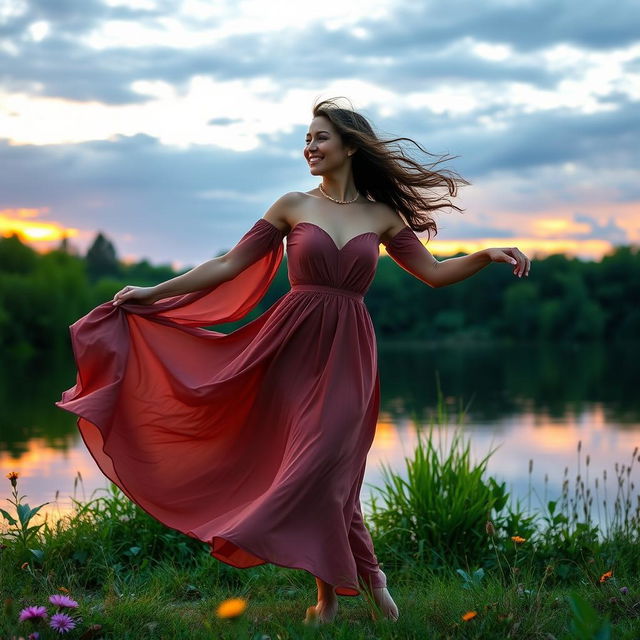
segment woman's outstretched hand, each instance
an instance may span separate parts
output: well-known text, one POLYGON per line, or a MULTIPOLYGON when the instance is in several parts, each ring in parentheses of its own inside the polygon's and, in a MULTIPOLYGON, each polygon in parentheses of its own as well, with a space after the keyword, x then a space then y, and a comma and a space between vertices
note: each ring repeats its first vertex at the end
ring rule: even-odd
POLYGON ((160 299, 157 294, 154 287, 125 286, 124 288, 117 292, 114 296, 112 303, 115 307, 125 302, 130 302, 136 304, 151 304, 160 299))
POLYGON ((486 251, 492 262, 505 262, 514 265, 513 273, 519 277, 523 275, 528 276, 531 264, 530 259, 516 247, 504 247, 502 248, 489 248, 486 251))

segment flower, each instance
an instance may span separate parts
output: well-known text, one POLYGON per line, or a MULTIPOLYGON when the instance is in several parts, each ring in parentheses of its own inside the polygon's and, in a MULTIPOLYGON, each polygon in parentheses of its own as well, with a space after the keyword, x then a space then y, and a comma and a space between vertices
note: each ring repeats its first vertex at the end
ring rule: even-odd
POLYGON ((15 489, 17 482, 17 478, 19 477, 19 473, 13 471, 9 473, 5 476, 10 480, 12 487, 14 487, 15 489))
POLYGON ((20 613, 19 616, 19 622, 21 622, 30 619, 43 619, 47 617, 47 609, 43 606, 32 606, 24 608, 20 613))
POLYGON ((57 589, 65 593, 69 593, 70 592, 69 589, 68 589, 64 587, 58 587, 57 589))
POLYGON ((600 577, 599 582, 602 583, 611 578, 612 578, 613 573, 610 569, 610 571, 606 572, 600 577))
POLYGON ((50 627, 56 630, 60 633, 65 633, 71 629, 75 628, 76 624, 74 620, 68 615, 64 613, 55 613, 51 618, 50 623, 50 627))
POLYGON ((74 600, 66 595, 58 594, 54 594, 49 597, 49 601, 54 605, 59 607, 76 608, 78 607, 78 603, 74 600))
POLYGON ((39 632, 33 632, 28 636, 28 640, 39 640, 40 636, 39 632))
POLYGON ((28 568, 29 567, 29 563, 28 562, 24 562, 21 566, 21 570, 22 568, 23 570, 28 568))
POLYGON ((463 621, 468 621, 477 616, 477 612, 475 611, 469 611, 467 612, 461 616, 463 621))
POLYGON ((512 536, 511 539, 517 544, 525 543, 526 539, 519 536, 512 536))
POLYGON ((624 586, 620 588, 620 592, 624 595, 626 595, 628 592, 628 587, 624 586))
POLYGON ((492 522, 488 520, 486 523, 485 528, 487 535, 492 537, 495 536, 496 531, 494 526, 492 522))
POLYGON ((240 616, 244 611, 248 603, 242 598, 232 598, 224 601, 218 606, 216 613, 219 618, 234 618, 240 616))

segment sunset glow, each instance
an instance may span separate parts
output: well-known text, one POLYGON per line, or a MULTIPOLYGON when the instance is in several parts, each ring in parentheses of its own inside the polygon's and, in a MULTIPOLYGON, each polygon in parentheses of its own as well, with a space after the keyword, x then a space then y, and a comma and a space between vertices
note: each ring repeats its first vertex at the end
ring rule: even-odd
POLYGON ((67 228, 57 222, 45 222, 33 220, 42 214, 47 212, 47 209, 5 209, 0 211, 0 234, 6 237, 16 233, 23 242, 31 244, 37 247, 39 243, 60 241, 65 237, 71 238, 78 236, 80 230, 73 228, 67 228))

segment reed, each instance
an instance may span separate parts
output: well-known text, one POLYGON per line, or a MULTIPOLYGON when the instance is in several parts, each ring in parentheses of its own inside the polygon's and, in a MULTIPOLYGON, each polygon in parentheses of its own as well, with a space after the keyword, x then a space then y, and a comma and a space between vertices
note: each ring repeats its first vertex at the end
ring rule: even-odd
POLYGON ((386 558, 387 566, 397 567, 414 563, 434 569, 459 564, 467 566, 485 555, 487 544, 484 524, 490 517, 497 528, 507 528, 523 516, 510 510, 506 484, 486 475, 487 463, 494 450, 489 451, 481 460, 473 462, 469 440, 464 438, 462 431, 463 411, 458 413, 458 423, 450 430, 447 408, 440 392, 435 415, 430 421, 427 429, 419 428, 417 443, 412 457, 405 457, 405 474, 395 473, 388 465, 382 464, 382 485, 371 489, 368 520, 378 551, 386 558))

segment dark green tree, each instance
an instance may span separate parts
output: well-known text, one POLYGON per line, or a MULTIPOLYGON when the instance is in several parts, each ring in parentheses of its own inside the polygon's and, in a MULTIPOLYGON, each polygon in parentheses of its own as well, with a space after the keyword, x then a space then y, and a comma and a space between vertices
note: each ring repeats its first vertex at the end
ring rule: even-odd
POLYGON ((104 277, 117 277, 121 275, 121 267, 119 263, 114 245, 102 232, 99 232, 86 255, 87 271, 92 282, 104 277))

